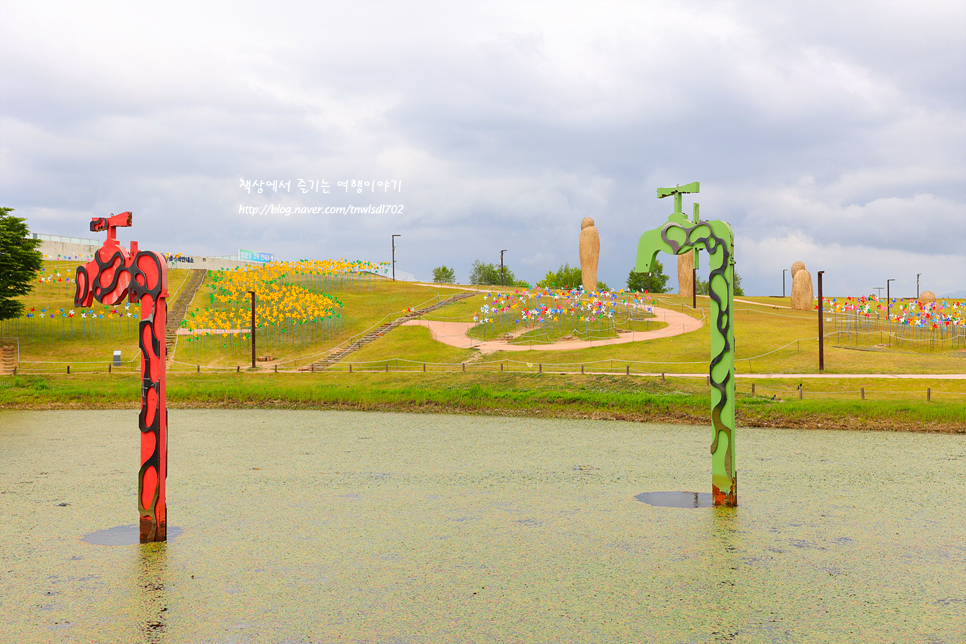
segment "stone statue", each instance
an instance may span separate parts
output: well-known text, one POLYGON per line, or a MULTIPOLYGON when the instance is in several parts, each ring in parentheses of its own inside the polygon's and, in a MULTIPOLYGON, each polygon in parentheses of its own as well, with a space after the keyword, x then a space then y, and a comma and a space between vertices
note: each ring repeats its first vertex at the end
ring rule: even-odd
POLYGON ((679 295, 689 297, 694 295, 693 291, 694 287, 693 276, 694 278, 693 267, 693 256, 694 250, 677 256, 678 266, 678 275, 679 295))
POLYGON ((804 262, 796 261, 791 268, 792 280, 793 278, 791 297, 791 309, 795 310, 810 311, 813 309, 814 292, 810 273, 805 268, 804 262))
POLYGON ((600 245, 599 233, 592 218, 586 217, 582 220, 579 244, 579 252, 583 287, 586 292, 595 291, 597 286, 597 273, 600 245))

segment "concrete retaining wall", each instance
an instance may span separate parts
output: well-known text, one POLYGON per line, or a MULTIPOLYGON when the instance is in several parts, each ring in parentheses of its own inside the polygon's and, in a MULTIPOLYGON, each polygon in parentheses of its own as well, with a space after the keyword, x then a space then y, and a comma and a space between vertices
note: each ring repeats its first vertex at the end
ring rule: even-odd
MULTIPOLYGON (((47 260, 76 260, 80 262, 90 261, 102 242, 88 243, 79 240, 73 243, 69 242, 42 240, 39 250, 47 260)), ((260 265, 255 262, 249 262, 222 258, 166 254, 169 268, 217 270, 260 265)), ((144 250, 155 250, 148 248, 144 250)))

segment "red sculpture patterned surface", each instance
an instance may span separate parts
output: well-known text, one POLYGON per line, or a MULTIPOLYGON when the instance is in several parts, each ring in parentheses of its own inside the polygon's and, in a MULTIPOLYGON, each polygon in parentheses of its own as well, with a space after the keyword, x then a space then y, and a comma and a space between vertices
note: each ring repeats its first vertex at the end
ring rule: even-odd
POLYGON ((167 414, 165 393, 167 266, 162 255, 149 251, 138 251, 137 242, 132 241, 130 252, 116 241, 116 227, 132 226, 132 212, 125 212, 108 218, 94 218, 89 226, 92 232, 107 231, 107 239, 92 261, 77 268, 75 305, 89 307, 93 300, 110 305, 119 303, 129 296, 131 302, 140 302, 139 339, 141 354, 141 410, 139 418, 141 437, 141 465, 138 477, 138 507, 140 518, 140 539, 142 543, 166 540, 166 508, 165 485, 167 470, 167 414))

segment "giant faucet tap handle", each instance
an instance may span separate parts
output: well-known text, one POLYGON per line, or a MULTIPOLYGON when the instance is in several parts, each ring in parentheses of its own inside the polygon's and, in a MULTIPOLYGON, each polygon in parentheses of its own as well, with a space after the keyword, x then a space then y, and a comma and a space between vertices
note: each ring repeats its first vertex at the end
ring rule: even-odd
POLYGON ((116 240, 116 227, 128 227, 132 226, 132 212, 127 211, 122 213, 105 218, 92 218, 90 225, 90 232, 96 232, 107 231, 107 240, 110 245, 116 245, 109 242, 116 240))
POLYGON ((99 232, 107 229, 110 236, 112 232, 111 229, 118 227, 128 227, 132 226, 132 212, 128 211, 105 218, 101 218, 97 217, 93 218, 90 224, 90 232, 99 232))
POLYGON ((674 188, 658 188, 657 191, 658 198, 662 198, 678 194, 687 193, 699 193, 699 182, 694 182, 683 186, 678 186, 674 188))
POLYGON ((663 198, 671 196, 675 196, 675 207, 674 214, 679 215, 683 215, 682 208, 682 194, 699 193, 699 182, 694 182, 683 186, 678 186, 674 188, 657 188, 657 194, 658 198, 663 198))

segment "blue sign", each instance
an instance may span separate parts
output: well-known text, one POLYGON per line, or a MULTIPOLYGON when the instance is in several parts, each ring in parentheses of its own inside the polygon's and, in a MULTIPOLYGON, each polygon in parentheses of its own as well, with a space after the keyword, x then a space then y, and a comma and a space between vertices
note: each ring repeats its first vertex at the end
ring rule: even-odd
POLYGON ((239 260, 244 261, 249 261, 266 263, 274 261, 274 254, 270 253, 257 253, 247 250, 239 249, 239 260))

